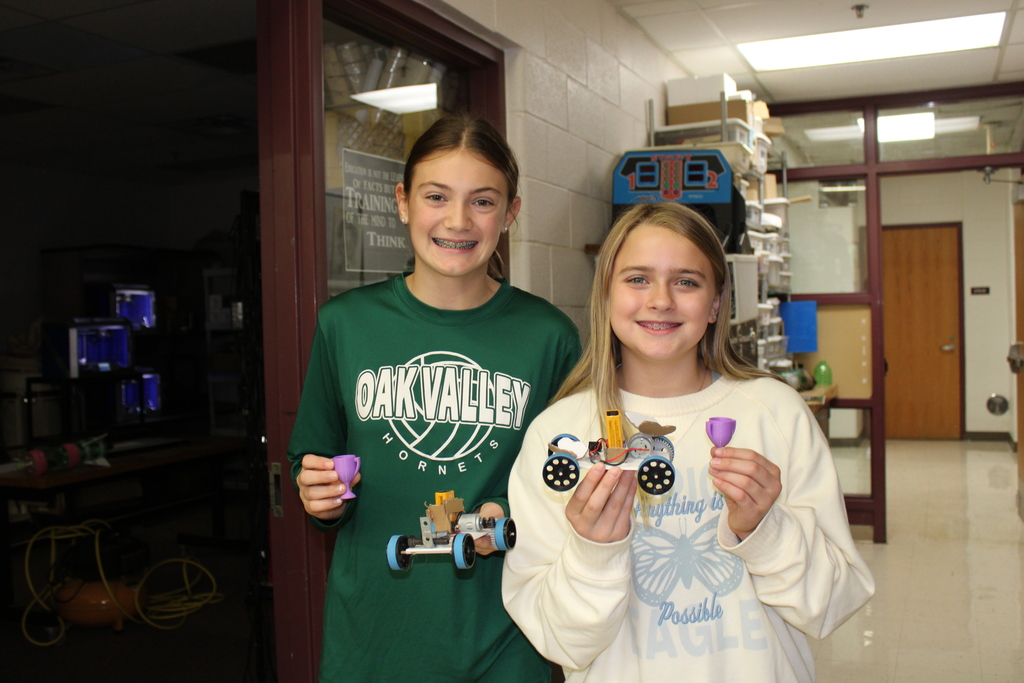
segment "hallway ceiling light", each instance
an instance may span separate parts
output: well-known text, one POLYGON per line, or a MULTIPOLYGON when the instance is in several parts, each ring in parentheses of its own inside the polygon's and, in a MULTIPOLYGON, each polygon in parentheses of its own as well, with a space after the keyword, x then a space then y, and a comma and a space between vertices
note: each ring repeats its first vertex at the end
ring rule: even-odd
MULTIPOLYGON (((878 122, 877 138, 879 143, 916 140, 933 139, 935 135, 935 121, 934 114, 930 112, 878 117, 878 122)), ((863 119, 858 119, 858 124, 863 126, 863 119)))
POLYGON ((736 46, 756 71, 766 71, 858 62, 999 46, 1006 12, 986 14, 846 31, 746 43, 736 46))
POLYGON ((820 185, 819 190, 822 192, 861 192, 866 190, 866 186, 852 185, 820 185))
MULTIPOLYGON (((901 124, 891 122, 892 119, 901 117, 883 116, 878 119, 879 125, 879 142, 888 142, 919 139, 929 139, 939 134, 974 131, 980 127, 980 116, 974 116, 943 118, 932 118, 933 135, 924 135, 924 127, 929 125, 922 121, 920 134, 912 129, 906 133, 913 137, 900 137, 894 128, 901 124), (883 138, 883 130, 887 136, 895 136, 883 138)), ((859 117, 857 125, 844 126, 810 129, 804 131, 807 138, 814 142, 828 142, 863 139, 864 123, 859 117)), ((918 113, 906 116, 919 116, 918 113)), ((921 116, 932 116, 930 113, 921 116)))
POLYGON ((370 91, 350 95, 352 99, 398 114, 437 109, 437 83, 431 83, 427 84, 397 87, 382 90, 370 91))

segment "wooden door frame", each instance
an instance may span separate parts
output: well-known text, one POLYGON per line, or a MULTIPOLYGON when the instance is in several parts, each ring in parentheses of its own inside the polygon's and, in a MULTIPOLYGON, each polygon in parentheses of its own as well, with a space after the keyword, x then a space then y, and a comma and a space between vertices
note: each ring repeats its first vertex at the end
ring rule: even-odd
MULTIPOLYGON (((273 586, 277 680, 302 683, 317 680, 324 599, 333 535, 315 532, 294 492, 286 450, 297 409, 315 328, 317 309, 327 300, 325 190, 323 136, 322 39, 325 2, 321 0, 257 0, 257 23, 260 198, 267 442, 267 459, 277 511, 269 517, 270 576, 273 586)), ((489 118, 504 129, 504 53, 412 0, 328 0, 327 12, 358 29, 372 25, 378 33, 402 30, 400 40, 467 72, 467 111, 489 118)))
MULTIPOLYGON (((966 374, 964 337, 965 333, 964 319, 965 315, 963 250, 963 223, 958 221, 911 224, 881 225, 883 231, 896 230, 907 230, 931 228, 952 228, 956 230, 957 242, 957 257, 959 313, 957 347, 960 384, 959 401, 959 440, 963 440, 966 436, 966 388, 965 384, 966 374)), ((884 334, 883 337, 883 364, 886 364, 884 353, 884 334)), ((882 269, 886 268, 883 262, 882 269)))

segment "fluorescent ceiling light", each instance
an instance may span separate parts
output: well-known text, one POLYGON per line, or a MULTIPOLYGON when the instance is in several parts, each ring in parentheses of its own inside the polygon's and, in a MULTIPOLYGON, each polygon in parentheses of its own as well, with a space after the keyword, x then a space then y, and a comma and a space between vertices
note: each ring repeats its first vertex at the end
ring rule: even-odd
POLYGON ((437 86, 435 82, 427 84, 397 87, 382 90, 370 91, 350 95, 352 99, 398 114, 437 109, 437 86))
POLYGON ((766 71, 858 62, 999 46, 1006 12, 988 14, 804 36, 746 43, 736 46, 756 71, 766 71))
MULTIPOLYGON (((883 116, 878 119, 878 133, 880 142, 890 142, 921 139, 931 139, 935 135, 978 130, 980 123, 980 116, 973 116, 938 119, 933 118, 930 123, 923 118, 918 120, 917 127, 913 125, 914 118, 908 121, 903 117, 928 117, 934 115, 926 113, 896 116, 883 116), (932 131, 931 135, 926 134, 928 130, 932 131)), ((856 125, 830 127, 804 130, 804 135, 813 142, 825 142, 859 140, 863 138, 864 124, 863 119, 859 118, 856 125)))
POLYGON ((966 117, 958 117, 943 119, 936 119, 934 123, 935 127, 935 133, 940 134, 975 131, 980 127, 980 116, 968 116, 966 117))
POLYGON ((828 186, 823 185, 818 188, 822 192, 858 192, 866 190, 866 186, 852 185, 838 186, 840 185, 828 186))
POLYGON ((882 143, 887 142, 933 139, 935 135, 935 123, 934 114, 929 112, 879 117, 877 121, 878 125, 877 134, 878 142, 882 143))
POLYGON ((855 125, 810 129, 806 129, 804 133, 808 139, 814 142, 824 142, 854 140, 860 140, 863 136, 863 132, 861 128, 855 125))

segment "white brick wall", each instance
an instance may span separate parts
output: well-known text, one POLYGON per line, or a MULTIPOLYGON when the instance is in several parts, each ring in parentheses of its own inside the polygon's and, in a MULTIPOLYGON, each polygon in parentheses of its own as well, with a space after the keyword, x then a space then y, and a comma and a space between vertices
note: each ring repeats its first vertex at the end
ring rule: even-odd
POLYGON ((593 275, 593 257, 583 253, 584 245, 601 243, 611 224, 611 174, 622 153, 646 143, 646 101, 653 98, 659 125, 664 123, 665 80, 688 75, 608 0, 420 0, 451 19, 506 49, 507 136, 522 166, 523 208, 511 233, 511 276, 514 285, 549 299, 585 328, 585 308, 593 275))

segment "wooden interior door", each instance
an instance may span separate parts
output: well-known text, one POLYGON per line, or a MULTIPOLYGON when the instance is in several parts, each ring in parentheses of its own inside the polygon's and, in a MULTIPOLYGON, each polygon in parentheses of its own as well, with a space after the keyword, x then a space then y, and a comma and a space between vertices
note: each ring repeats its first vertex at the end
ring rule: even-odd
POLYGON ((963 435, 962 289, 960 235, 960 225, 941 226, 902 226, 883 229, 883 295, 885 360, 887 364, 885 414, 887 438, 912 439, 960 439, 963 435))

